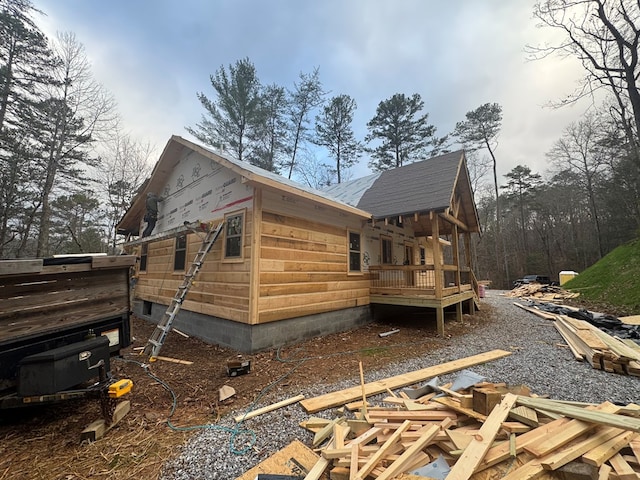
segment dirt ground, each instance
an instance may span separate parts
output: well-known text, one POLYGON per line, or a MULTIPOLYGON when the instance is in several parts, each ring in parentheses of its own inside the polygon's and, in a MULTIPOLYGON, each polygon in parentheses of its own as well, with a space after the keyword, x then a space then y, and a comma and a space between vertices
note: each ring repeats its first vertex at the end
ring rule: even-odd
POLYGON ((226 370, 227 361, 237 359, 238 352, 205 343, 195 338, 186 338, 171 332, 160 355, 194 362, 191 366, 158 360, 145 369, 139 364, 143 359, 134 348, 145 345, 154 326, 135 317, 132 322, 134 344, 123 352, 123 360, 112 361, 112 371, 117 378, 131 378, 135 388, 127 397, 131 402, 131 412, 102 439, 93 443, 80 442, 80 434, 88 424, 101 417, 98 400, 82 400, 47 407, 0 412, 0 479, 60 479, 69 480, 93 478, 125 479, 133 477, 151 479, 157 478, 164 462, 177 454, 181 445, 194 433, 174 431, 166 425, 172 410, 172 395, 148 373, 163 381, 176 395, 176 408, 170 420, 174 426, 185 427, 216 421, 228 411, 249 406, 266 387, 278 381, 268 392, 286 397, 298 395, 301 385, 359 377, 359 361, 363 363, 364 372, 404 358, 411 358, 439 348, 478 325, 492 320, 492 309, 485 304, 480 312, 473 316, 465 315, 461 322, 447 316, 446 327, 447 339, 438 338, 435 328, 435 319, 412 315, 372 324, 358 329, 313 339, 278 350, 272 350, 242 357, 252 362, 249 374, 229 377, 226 370), (219 390, 224 384, 235 388, 236 395, 219 403, 219 390), (382 338, 378 335, 396 329, 400 331, 382 338))

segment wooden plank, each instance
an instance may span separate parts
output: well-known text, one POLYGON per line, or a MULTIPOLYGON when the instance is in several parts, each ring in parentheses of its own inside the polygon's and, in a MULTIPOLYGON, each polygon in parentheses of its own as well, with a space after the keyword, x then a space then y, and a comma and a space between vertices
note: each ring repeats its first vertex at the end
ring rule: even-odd
POLYGON ((539 460, 542 467, 547 470, 555 470, 578 458, 582 455, 597 447, 601 444, 608 441, 621 433, 622 430, 612 427, 600 427, 598 431, 594 434, 590 435, 585 439, 554 452, 551 452, 539 460))
POLYGON ((540 457, 549 453, 567 444, 578 437, 595 429, 596 424, 574 419, 569 422, 562 431, 558 432, 552 437, 542 439, 538 442, 534 442, 526 446, 525 450, 537 457, 540 457))
POLYGON ((631 449, 636 459, 636 463, 640 465, 640 441, 638 440, 633 440, 629 442, 629 446, 631 449))
POLYGON ((111 418, 111 422, 108 426, 104 419, 94 421, 81 432, 81 441, 87 440, 91 442, 95 441, 101 438, 125 416, 130 410, 130 400, 126 400, 118 403, 111 418))
POLYGON ((263 407, 241 415, 234 417, 234 421, 238 423, 240 422, 263 414, 292 404, 300 401, 304 399, 304 395, 298 395, 267 406, 263 407))
POLYGON ((91 264, 93 269, 104 269, 115 268, 130 267, 135 265, 136 259, 136 255, 121 255, 115 256, 93 256, 91 264))
MULTIPOLYGON (((304 478, 304 480, 319 480, 325 471, 329 467, 330 460, 323 457, 320 457, 313 466, 308 472, 304 478)), ((329 443, 328 448, 332 448, 334 445, 334 440, 332 439, 329 443)))
MULTIPOLYGON (((500 350, 494 350, 484 353, 448 362, 416 371, 365 384, 365 393, 369 396, 385 392, 387 388, 392 389, 397 389, 423 381, 439 375, 450 373, 511 355, 511 352, 500 350)), ((300 403, 308 413, 314 413, 329 408, 342 405, 360 398, 362 393, 362 387, 358 386, 304 400, 300 403)))
POLYGON ((629 431, 626 431, 599 445, 581 457, 583 462, 598 467, 615 455, 631 441, 638 437, 637 433, 629 431))
POLYGON ((619 480, 638 480, 639 477, 626 460, 618 453, 609 459, 609 463, 618 476, 619 480))
POLYGON ((609 480, 610 477, 609 477, 612 471, 612 467, 606 464, 601 465, 601 466, 598 471, 598 479, 596 480, 609 480))
POLYGON ((491 446, 500 428, 503 421, 507 418, 509 411, 515 404, 518 397, 515 395, 507 393, 499 405, 494 408, 476 435, 453 466, 450 472, 447 476, 447 480, 465 480, 471 477, 491 446))
POLYGON ((609 413, 601 412, 559 403, 552 400, 518 396, 517 403, 523 405, 533 408, 545 410, 561 414, 572 418, 634 431, 640 433, 640 419, 609 413))
POLYGON ((514 419, 525 424, 535 428, 539 427, 539 423, 536 411, 528 407, 522 406, 514 408, 510 411, 509 416, 514 419))
POLYGON ((406 420, 384 443, 369 459, 356 473, 354 477, 355 480, 364 480, 367 476, 387 454, 391 447, 395 445, 400 439, 402 434, 410 428, 412 424, 410 420, 406 420))
MULTIPOLYGON (((334 427, 340 422, 344 421, 346 417, 340 417, 330 421, 330 422, 318 431, 315 435, 312 444, 313 447, 316 447, 322 443, 326 439, 334 432, 334 427)), ((337 442, 334 442, 338 448, 337 442)))
POLYGON ((420 438, 401 454, 399 458, 389 465, 380 476, 377 477, 377 480, 387 480, 391 479, 397 475, 404 472, 407 467, 407 463, 411 461, 412 457, 426 447, 439 432, 439 426, 433 425, 426 430, 420 438))
POLYGON ((381 419, 386 419, 390 421, 402 421, 406 420, 419 421, 435 421, 447 418, 457 419, 457 413, 445 410, 425 410, 403 411, 379 410, 370 410, 368 413, 370 419, 378 421, 381 419))
POLYGON ((486 420, 487 416, 477 412, 470 408, 466 408, 462 406, 460 402, 447 397, 438 397, 433 399, 434 402, 444 405, 455 411, 463 414, 471 418, 473 418, 482 422, 486 420))
MULTIPOLYGON (((570 420, 563 417, 528 432, 522 434, 516 437, 516 453, 522 452, 525 446, 540 439, 553 435, 557 432, 561 431, 570 420)), ((510 447, 507 441, 489 449, 483 460, 476 469, 477 472, 487 469, 509 458, 510 456, 510 447)))
POLYGON ((43 267, 43 259, 22 259, 18 260, 4 260, 0 261, 0 276, 9 275, 23 275, 26 273, 39 273, 43 267))

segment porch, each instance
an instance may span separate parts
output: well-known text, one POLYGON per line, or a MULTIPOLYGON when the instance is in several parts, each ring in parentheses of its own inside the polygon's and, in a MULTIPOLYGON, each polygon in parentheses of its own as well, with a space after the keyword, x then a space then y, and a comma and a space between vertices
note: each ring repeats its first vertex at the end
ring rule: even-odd
POLYGON ((468 267, 458 267, 454 265, 381 265, 369 267, 371 285, 370 290, 370 303, 377 304, 430 308, 436 310, 437 331, 440 336, 444 336, 444 309, 455 304, 457 321, 462 319, 463 307, 467 309, 468 313, 473 314, 479 302, 479 285, 472 270, 468 267))

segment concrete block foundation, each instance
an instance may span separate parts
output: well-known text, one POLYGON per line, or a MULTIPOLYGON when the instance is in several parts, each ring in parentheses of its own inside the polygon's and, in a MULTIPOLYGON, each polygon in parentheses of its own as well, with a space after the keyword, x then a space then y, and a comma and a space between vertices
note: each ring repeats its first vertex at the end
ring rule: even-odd
MULTIPOLYGON (((373 321, 371 310, 368 305, 353 308, 277 321, 256 325, 249 325, 181 309, 172 326, 181 331, 210 343, 233 349, 245 353, 254 353, 262 350, 274 348, 315 337, 357 328, 373 321)), ((157 324, 162 319, 167 306, 147 301, 135 300, 132 312, 139 317, 157 324)))

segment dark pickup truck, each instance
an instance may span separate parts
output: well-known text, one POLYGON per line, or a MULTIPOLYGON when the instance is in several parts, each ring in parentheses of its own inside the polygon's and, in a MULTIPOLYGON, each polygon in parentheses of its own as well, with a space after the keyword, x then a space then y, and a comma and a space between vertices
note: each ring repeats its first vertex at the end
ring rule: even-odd
POLYGON ((40 259, 0 260, 0 409, 19 407, 39 403, 47 403, 90 395, 118 397, 132 387, 111 377, 110 359, 130 344, 130 268, 135 262, 135 256, 124 255, 120 256, 86 256, 40 259))
POLYGON ((520 279, 515 280, 513 283, 513 287, 515 288, 525 284, 536 283, 541 284, 548 285, 552 283, 548 276, 536 275, 526 275, 520 279))

